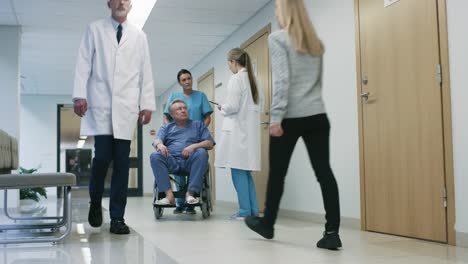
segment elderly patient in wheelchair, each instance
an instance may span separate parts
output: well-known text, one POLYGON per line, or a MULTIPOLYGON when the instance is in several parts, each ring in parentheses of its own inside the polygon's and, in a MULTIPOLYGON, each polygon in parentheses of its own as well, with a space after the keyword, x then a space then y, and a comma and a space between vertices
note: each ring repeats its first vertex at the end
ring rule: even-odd
POLYGON ((173 122, 163 125, 159 131, 156 138, 153 143, 156 150, 150 157, 151 164, 156 183, 159 191, 165 193, 165 197, 155 202, 159 205, 175 205, 175 197, 170 185, 170 173, 189 173, 189 181, 185 198, 187 204, 191 205, 199 203, 199 199, 195 196, 201 192, 203 182, 203 178, 208 166, 208 150, 212 149, 215 143, 209 131, 202 121, 190 121, 186 103, 182 100, 174 100, 171 104, 169 109, 173 122))

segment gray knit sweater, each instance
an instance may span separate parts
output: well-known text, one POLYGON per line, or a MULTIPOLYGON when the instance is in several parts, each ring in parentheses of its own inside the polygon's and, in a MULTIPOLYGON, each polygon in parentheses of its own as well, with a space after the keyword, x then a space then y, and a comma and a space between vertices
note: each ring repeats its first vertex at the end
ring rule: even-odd
POLYGON ((322 57, 314 57, 310 55, 297 52, 291 42, 288 33, 284 30, 273 32, 269 37, 269 46, 272 66, 273 88, 273 94, 271 110, 271 123, 280 123, 285 118, 293 118, 304 117, 318 114, 325 113, 325 109, 321 94, 322 76, 322 57))

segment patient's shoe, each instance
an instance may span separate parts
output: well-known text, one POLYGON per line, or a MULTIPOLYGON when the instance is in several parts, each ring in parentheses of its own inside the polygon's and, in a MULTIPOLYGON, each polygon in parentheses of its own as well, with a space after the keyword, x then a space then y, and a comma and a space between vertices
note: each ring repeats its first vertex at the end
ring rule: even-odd
POLYGON ((175 205, 175 200, 171 200, 165 197, 166 198, 159 199, 161 200, 156 200, 154 203, 154 204, 162 206, 170 206, 175 205))
POLYGON ((332 250, 336 250, 341 247, 342 247, 342 243, 339 236, 338 232, 324 232, 323 234, 323 238, 318 241, 317 243, 317 247, 320 248, 332 250))
POLYGON ((249 216, 245 218, 245 222, 248 227, 263 237, 267 239, 272 239, 274 236, 274 230, 273 226, 268 225, 264 223, 263 218, 255 216, 249 216))

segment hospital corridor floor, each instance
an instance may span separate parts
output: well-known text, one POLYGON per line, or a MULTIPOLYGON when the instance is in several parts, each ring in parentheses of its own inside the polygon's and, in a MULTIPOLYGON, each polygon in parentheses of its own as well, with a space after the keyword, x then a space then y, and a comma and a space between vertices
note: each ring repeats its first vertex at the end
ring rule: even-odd
MULTIPOLYGON (((73 231, 66 240, 55 245, 45 244, 0 245, 0 264, 71 263, 101 264, 186 263, 190 264, 205 263, 333 263, 362 264, 366 263, 431 264, 468 263, 468 248, 456 247, 431 242, 361 231, 357 229, 343 227, 340 233, 344 248, 338 251, 330 251, 316 248, 315 243, 321 236, 324 225, 281 216, 275 228, 275 239, 266 241, 245 227, 243 221, 228 219, 236 208, 219 202, 210 218, 204 220, 198 207, 196 215, 174 215, 171 210, 166 210, 162 218, 156 221, 153 213, 151 197, 129 198, 125 216, 126 222, 131 228, 130 235, 116 235, 109 233, 109 221, 108 210, 104 211, 104 225, 99 228, 93 228, 87 223, 88 203, 85 195, 74 195, 73 200, 73 231)), ((103 200, 103 207, 108 209, 108 200, 103 200)))

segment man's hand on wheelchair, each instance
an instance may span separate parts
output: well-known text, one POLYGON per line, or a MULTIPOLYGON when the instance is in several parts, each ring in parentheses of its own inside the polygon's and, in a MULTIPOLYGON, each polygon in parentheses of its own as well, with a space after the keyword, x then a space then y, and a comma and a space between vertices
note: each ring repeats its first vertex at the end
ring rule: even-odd
POLYGON ((162 144, 158 144, 157 146, 157 150, 161 152, 165 157, 168 157, 169 156, 169 152, 166 146, 162 144))
POLYGON ((187 158, 194 152, 195 148, 195 146, 193 145, 191 145, 187 147, 182 151, 182 157, 187 158))

